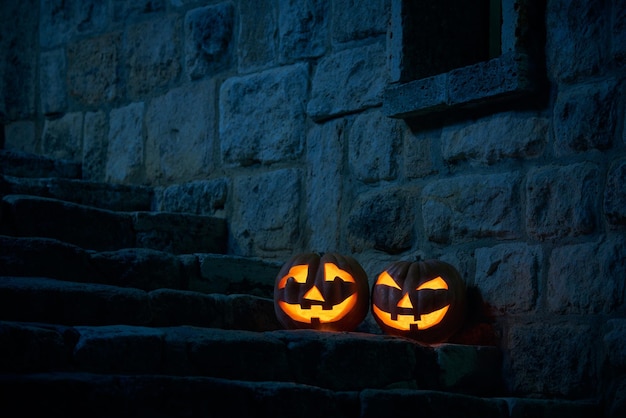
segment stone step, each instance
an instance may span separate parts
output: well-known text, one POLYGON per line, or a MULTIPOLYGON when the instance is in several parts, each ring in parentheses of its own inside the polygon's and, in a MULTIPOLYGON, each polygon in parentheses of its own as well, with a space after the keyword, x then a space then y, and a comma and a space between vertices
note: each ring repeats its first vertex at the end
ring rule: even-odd
POLYGON ((156 250, 141 248, 132 248, 100 252, 86 249, 50 238, 4 236, 0 234, 0 276, 20 276, 45 277, 74 282, 107 284, 123 287, 132 287, 148 291, 163 288, 195 291, 205 293, 240 294, 249 294, 261 297, 272 298, 275 278, 281 267, 281 262, 262 259, 219 254, 198 253, 178 255, 156 250))
POLYGON ((83 325, 96 326, 121 324, 147 326, 174 326, 185 325, 229 329, 240 329, 258 331, 276 330, 282 328, 275 317, 272 299, 242 294, 225 295, 221 294, 206 294, 197 292, 169 289, 160 289, 149 291, 134 288, 88 283, 79 283, 40 277, 5 277, 0 277, 0 318, 5 320, 46 323, 67 326, 83 325))
POLYGON ((0 373, 39 373, 55 371, 108 374, 170 375, 175 376, 200 376, 247 381, 277 381, 304 384, 336 391, 350 391, 371 388, 385 389, 398 388, 442 390, 479 396, 504 396, 500 368, 500 355, 496 347, 446 344, 433 347, 425 346, 404 338, 354 332, 327 332, 308 330, 278 330, 258 331, 211 328, 187 325, 154 327, 122 324, 96 326, 80 325, 68 326, 48 323, 4 321, 0 322, 0 373))
POLYGON ((54 159, 34 154, 18 151, 4 149, 0 149, 0 174, 18 177, 47 177, 75 179, 80 179, 82 176, 82 167, 80 163, 70 161, 54 159))
POLYGON ((346 418, 394 417, 497 418, 547 417, 592 418, 602 416, 598 406, 592 403, 580 401, 544 400, 507 397, 499 398, 484 398, 440 391, 400 389, 391 390, 367 389, 360 391, 333 391, 309 385, 273 381, 249 382, 206 377, 150 375, 107 375, 87 373, 56 373, 0 375, 0 394, 5 410, 20 411, 20 416, 56 416, 123 417, 144 418, 203 416, 231 418, 236 417, 253 417, 346 418))
POLYGON ((40 178, 16 177, 5 175, 0 175, 0 196, 12 194, 17 195, 29 195, 52 198, 69 202, 117 211, 148 211, 152 210, 153 194, 153 189, 148 187, 112 184, 93 182, 76 179, 58 178, 40 178))
POLYGON ((48 237, 74 244, 87 249, 106 251, 132 247, 147 248, 170 252, 175 254, 194 253, 222 253, 226 252, 227 236, 226 219, 206 216, 176 213, 138 211, 134 212, 122 212, 96 208, 55 199, 23 195, 8 195, 3 197, 0 215, 0 233, 6 235, 29 237, 48 237))

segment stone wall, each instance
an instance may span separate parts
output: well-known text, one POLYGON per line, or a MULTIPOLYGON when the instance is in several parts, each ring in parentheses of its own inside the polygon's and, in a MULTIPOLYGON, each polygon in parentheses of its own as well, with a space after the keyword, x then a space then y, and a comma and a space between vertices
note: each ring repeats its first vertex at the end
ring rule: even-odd
POLYGON ((356 256, 373 280, 391 260, 438 257, 458 267, 469 286, 479 290, 505 356, 507 386, 516 394, 583 398, 621 386, 626 393, 626 350, 626 137, 625 122, 626 6, 622 0, 547 0, 545 7, 545 76, 549 82, 544 103, 528 108, 508 107, 476 115, 423 122, 386 117, 381 110, 384 90, 391 82, 388 54, 392 1, 238 0, 210 1, 174 0, 24 0, 1 2, 0 16, 4 29, 0 67, 0 117, 3 147, 82 162, 84 177, 88 180, 156 186, 155 209, 217 215, 229 221, 229 253, 282 260, 298 251, 339 251, 356 256))

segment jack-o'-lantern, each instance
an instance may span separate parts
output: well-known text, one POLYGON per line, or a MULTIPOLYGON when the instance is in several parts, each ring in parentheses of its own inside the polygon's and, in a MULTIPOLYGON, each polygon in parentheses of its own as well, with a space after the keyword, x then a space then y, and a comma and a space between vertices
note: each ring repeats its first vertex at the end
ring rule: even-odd
POLYGON ((287 329, 310 329, 334 331, 353 331, 364 319, 369 309, 369 286, 366 273, 357 261, 351 257, 332 253, 321 254, 313 253, 302 253, 294 256, 283 265, 276 278, 274 289, 274 306, 277 319, 287 329))
POLYGON ((464 325, 466 314, 466 286, 457 270, 450 264, 437 260, 414 261, 399 261, 391 263, 378 277, 372 288, 372 314, 381 329, 387 334, 407 337, 426 344, 433 344, 445 342, 464 325))

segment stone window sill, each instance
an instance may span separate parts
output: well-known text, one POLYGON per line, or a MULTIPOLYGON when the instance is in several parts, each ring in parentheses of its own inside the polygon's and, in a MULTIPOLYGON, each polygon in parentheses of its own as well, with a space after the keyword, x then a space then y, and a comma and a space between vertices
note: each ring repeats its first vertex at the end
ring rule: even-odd
POLYGON ((526 54, 511 52, 487 61, 464 67, 430 77, 403 83, 390 84, 384 91, 382 111, 387 116, 395 118, 409 118, 462 109, 475 109, 505 102, 517 101, 534 96, 539 87, 531 61, 526 54))

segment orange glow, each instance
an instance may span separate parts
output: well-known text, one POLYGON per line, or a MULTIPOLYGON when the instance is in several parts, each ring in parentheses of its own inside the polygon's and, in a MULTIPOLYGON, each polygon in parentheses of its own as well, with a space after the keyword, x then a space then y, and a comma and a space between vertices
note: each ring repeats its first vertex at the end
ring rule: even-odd
POLYGON ((449 304, 442 308, 427 314, 420 315, 420 319, 416 321, 414 319, 414 315, 398 315, 397 320, 393 320, 390 313, 383 311, 375 305, 372 305, 373 313, 385 324, 393 328, 404 331, 411 331, 411 324, 415 324, 419 330, 424 330, 432 327, 440 323, 445 316, 450 306, 449 304))

